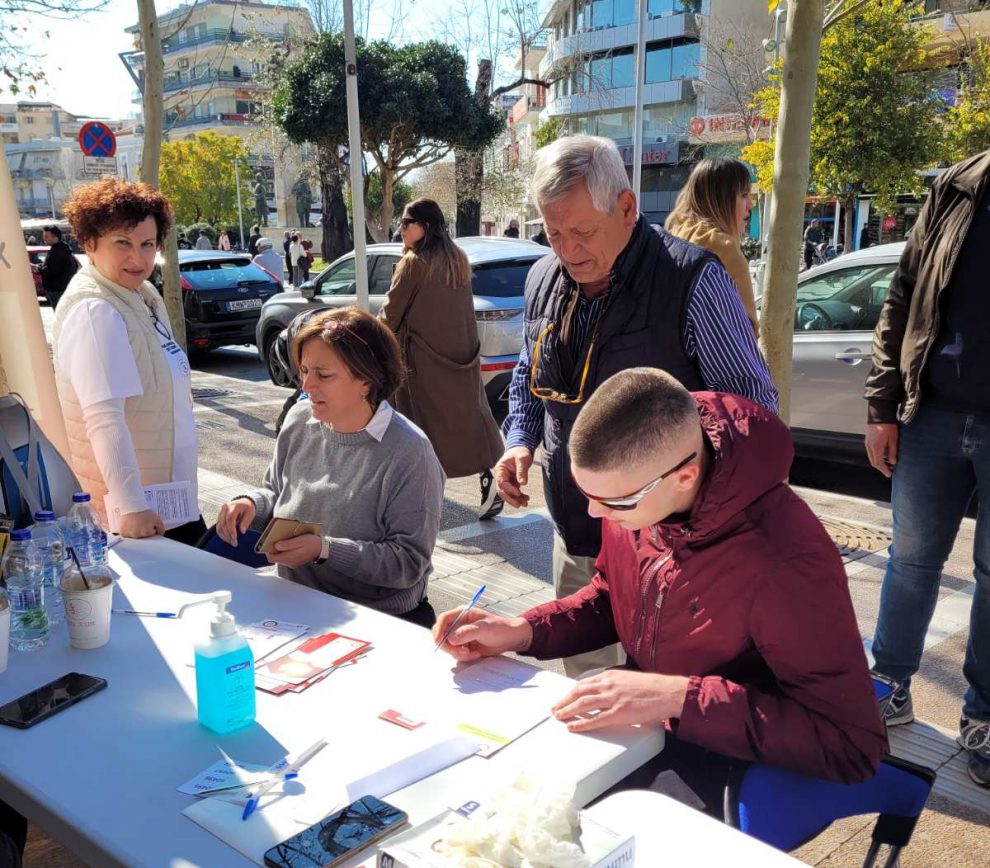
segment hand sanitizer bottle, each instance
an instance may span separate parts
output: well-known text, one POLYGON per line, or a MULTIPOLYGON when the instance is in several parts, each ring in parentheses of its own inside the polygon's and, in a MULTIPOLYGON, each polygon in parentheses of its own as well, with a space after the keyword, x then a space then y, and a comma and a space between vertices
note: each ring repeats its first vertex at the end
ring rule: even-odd
POLYGON ((253 654, 246 640, 237 632, 233 616, 224 609, 232 598, 230 591, 220 591, 205 600, 184 607, 213 602, 218 608, 211 622, 211 637, 209 641, 198 644, 195 649, 195 664, 198 718, 200 723, 218 734, 223 735, 242 728, 253 722, 256 714, 254 661, 253 654))

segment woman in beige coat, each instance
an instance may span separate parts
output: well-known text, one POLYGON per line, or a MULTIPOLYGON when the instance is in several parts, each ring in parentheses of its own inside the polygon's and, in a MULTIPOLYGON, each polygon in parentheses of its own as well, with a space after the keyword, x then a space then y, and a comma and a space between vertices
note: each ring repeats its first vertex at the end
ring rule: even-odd
POLYGON ((503 441, 488 404, 481 379, 480 346, 472 294, 471 271, 466 255, 450 238, 442 212, 435 201, 420 198, 408 204, 399 226, 405 250, 396 268, 381 316, 398 337, 407 369, 407 380, 395 397, 395 408, 422 429, 430 440, 448 478, 480 475, 481 499, 480 518, 493 518, 502 508, 490 470, 504 451, 503 441))
POLYGON ((744 163, 736 159, 711 158, 703 160, 696 165, 679 195, 674 208, 665 222, 665 227, 670 233, 707 249, 717 256, 736 285, 743 306, 757 338, 760 331, 748 262, 742 251, 740 240, 745 230, 752 207, 750 172, 744 163))

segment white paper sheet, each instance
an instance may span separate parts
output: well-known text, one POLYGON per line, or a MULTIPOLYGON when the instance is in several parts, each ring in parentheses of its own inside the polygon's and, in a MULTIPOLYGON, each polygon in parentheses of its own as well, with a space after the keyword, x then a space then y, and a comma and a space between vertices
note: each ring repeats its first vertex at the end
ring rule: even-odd
POLYGON ((477 750, 477 742, 448 730, 427 727, 412 733, 378 720, 366 723, 351 739, 329 735, 330 745, 303 768, 298 779, 280 784, 263 797, 258 810, 245 821, 241 819, 245 799, 241 793, 221 794, 199 800, 185 809, 183 814, 259 865, 264 865, 264 853, 270 848, 303 830, 358 797, 371 794, 381 798, 473 755, 477 750), (376 750, 348 749, 347 740, 358 746, 374 744, 376 750))
POLYGON ((250 645, 256 664, 275 651, 308 632, 310 626, 281 621, 274 619, 266 619, 238 629, 240 633, 250 645))
MULTIPOLYGON (((147 509, 155 511, 168 529, 196 520, 199 516, 199 507, 193 495, 193 485, 189 482, 177 482, 173 483, 147 486, 143 491, 147 509)), ((106 498, 107 515, 110 533, 117 533, 121 512, 113 497, 108 494, 106 498)))
POLYGON ((409 718, 453 727, 478 741, 480 756, 488 757, 547 719, 552 706, 572 689, 574 681, 557 673, 538 669, 514 659, 502 656, 487 658, 467 664, 456 664, 448 657, 438 657, 435 671, 413 690, 392 699, 390 706, 409 718))
POLYGON ((199 795, 205 791, 215 790, 229 786, 242 786, 255 783, 267 779, 264 765, 221 759, 179 787, 178 792, 190 795, 199 795))

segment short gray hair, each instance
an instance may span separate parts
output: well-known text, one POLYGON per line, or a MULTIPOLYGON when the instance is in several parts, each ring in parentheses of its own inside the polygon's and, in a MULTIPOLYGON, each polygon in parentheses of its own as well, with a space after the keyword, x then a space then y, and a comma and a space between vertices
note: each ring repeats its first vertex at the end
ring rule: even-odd
POLYGON ((613 212, 616 200, 623 191, 631 188, 622 158, 614 141, 607 138, 581 134, 561 138, 535 152, 534 193, 538 206, 552 203, 570 193, 581 181, 585 181, 595 209, 608 215, 613 212))

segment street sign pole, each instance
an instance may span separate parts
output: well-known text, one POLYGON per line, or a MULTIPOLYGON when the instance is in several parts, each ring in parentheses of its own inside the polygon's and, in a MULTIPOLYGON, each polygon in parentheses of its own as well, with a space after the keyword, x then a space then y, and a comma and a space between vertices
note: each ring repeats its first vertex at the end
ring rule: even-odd
POLYGON ((358 309, 369 311, 369 293, 365 233, 365 214, 363 196, 362 155, 357 79, 356 52, 352 0, 343 0, 345 52, 345 71, 347 114, 349 139, 351 195, 356 279, 356 301, 358 309))
POLYGON ((234 162, 235 176, 236 193, 238 213, 240 237, 240 247, 247 249, 245 242, 244 233, 243 214, 240 183, 239 176, 239 165, 238 160, 235 156, 234 162))

